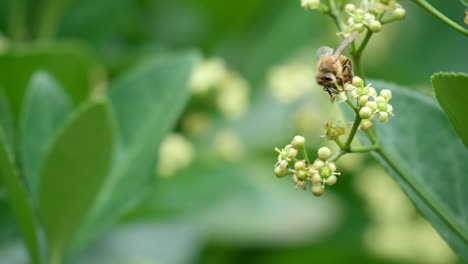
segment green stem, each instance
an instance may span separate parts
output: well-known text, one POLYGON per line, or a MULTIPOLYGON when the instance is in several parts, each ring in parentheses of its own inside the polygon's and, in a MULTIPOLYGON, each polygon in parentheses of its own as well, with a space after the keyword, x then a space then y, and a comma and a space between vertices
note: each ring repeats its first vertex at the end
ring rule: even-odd
POLYGON ((356 52, 354 56, 361 58, 362 53, 364 49, 367 45, 373 33, 372 31, 368 29, 364 38, 356 52))
POLYGON ((390 16, 392 17, 388 17, 381 20, 381 24, 383 25, 399 20, 400 20, 402 19, 395 16, 390 16))
POLYGON ((347 151, 343 150, 341 150, 338 152, 327 161, 332 162, 333 162, 337 161, 340 157, 347 153, 347 151))
POLYGON ((373 144, 375 145, 367 146, 362 146, 352 147, 349 152, 350 153, 364 153, 376 150, 377 150, 381 147, 377 144, 373 144))
POLYGON ((338 138, 337 138, 334 140, 335 142, 339 147, 339 148, 343 150, 344 148, 345 150, 345 146, 342 141, 338 138))
POLYGON ((373 129, 371 128, 369 128, 364 130, 369 139, 372 143, 373 145, 378 144, 378 141, 376 137, 373 129))
POLYGON ((339 11, 337 8, 334 0, 330 0, 330 11, 329 13, 335 23, 337 27, 340 32, 343 32, 343 22, 340 15, 339 16, 339 11))
POLYGON ((465 243, 468 243, 468 238, 463 231, 461 227, 451 221, 448 216, 444 214, 442 209, 437 206, 433 201, 430 201, 419 187, 419 185, 412 180, 405 172, 398 167, 396 163, 392 160, 388 154, 381 149, 377 149, 377 153, 388 165, 408 186, 410 188, 415 192, 417 196, 439 216, 441 220, 443 220, 457 235, 463 239, 465 243))
POLYGON ((353 103, 348 97, 346 101, 346 102, 354 111, 354 112, 358 113, 358 109, 359 110, 357 106, 353 104, 353 103))
POLYGON ((435 17, 454 29, 458 31, 466 36, 468 36, 468 29, 467 29, 460 25, 455 22, 449 18, 445 16, 445 15, 435 8, 425 0, 413 0, 414 2, 430 13, 435 17))
POLYGON ((24 0, 9 0, 7 4, 8 6, 8 21, 9 33, 11 40, 15 42, 24 40, 27 34, 25 19, 25 5, 24 0))
POLYGON ((362 119, 359 115, 360 114, 356 114, 354 122, 351 130, 344 147, 344 150, 348 151, 350 150, 350 146, 352 142, 360 124, 362 119))
POLYGON ((341 10, 344 9, 347 2, 346 0, 342 0, 340 4, 341 5, 339 5, 341 10))
POLYGON ((310 163, 307 152, 305 148, 306 147, 303 147, 300 149, 301 153, 306 161, 310 164, 310 163))
POLYGON ((354 65, 355 63, 355 69, 356 75, 362 77, 360 78, 364 78, 364 74, 363 73, 361 59, 362 53, 367 45, 373 33, 371 30, 367 30, 366 34, 364 38, 359 47, 359 48, 356 49, 356 48, 353 49, 351 54, 352 54, 354 65))
MULTIPOLYGON (((356 77, 357 76, 361 76, 359 77, 364 78, 363 76, 363 72, 360 58, 357 58, 357 57, 353 55, 354 69, 356 77)), ((354 54, 354 52, 351 53, 354 54)))

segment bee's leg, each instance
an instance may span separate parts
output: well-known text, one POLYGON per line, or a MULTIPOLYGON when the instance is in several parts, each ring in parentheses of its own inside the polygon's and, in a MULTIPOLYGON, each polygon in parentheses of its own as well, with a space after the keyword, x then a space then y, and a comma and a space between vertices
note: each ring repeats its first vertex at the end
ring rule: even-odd
POLYGON ((335 86, 330 86, 329 89, 332 94, 336 94, 340 92, 339 91, 337 87, 335 86))
POLYGON ((327 92, 331 98, 333 96, 332 91, 331 92, 332 87, 324 87, 323 90, 327 92))

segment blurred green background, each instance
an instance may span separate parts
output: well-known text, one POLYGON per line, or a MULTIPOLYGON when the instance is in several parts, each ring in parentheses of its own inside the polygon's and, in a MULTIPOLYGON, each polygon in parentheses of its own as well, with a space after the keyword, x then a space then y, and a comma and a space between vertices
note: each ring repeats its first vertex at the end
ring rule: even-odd
MULTIPOLYGON (((103 92, 108 82, 146 58, 195 49, 202 53, 205 61, 196 68, 213 80, 213 87, 198 92, 192 79, 192 97, 172 134, 163 142, 154 177, 154 186, 144 200, 124 216, 116 226, 70 256, 69 263, 375 263, 457 263, 458 259, 429 224, 425 222, 392 179, 368 155, 346 157, 338 163, 343 175, 336 186, 328 189, 323 197, 315 198, 310 193, 295 189, 291 180, 275 178, 273 171, 276 156, 273 147, 284 147, 297 133, 306 136, 311 153, 328 142, 320 137, 324 121, 341 119, 337 109, 328 103, 327 95, 314 85, 315 51, 322 45, 336 46, 339 42, 332 20, 319 13, 302 10, 299 1, 271 0, 242 0, 234 1, 200 0, 36 0, 16 1, 18 9, 13 8, 9 1, 0 0, 0 83, 24 89, 34 71, 46 68, 65 87, 76 106, 91 94, 103 92), (236 106, 229 108, 228 100, 238 100, 236 106), (177 147, 164 148, 165 141, 177 147)), ((393 82, 431 94, 429 78, 436 71, 468 71, 467 41, 463 36, 439 22, 410 1, 401 1, 407 12, 407 19, 389 25, 373 37, 363 56, 364 71, 368 77, 393 82)), ((26 261, 26 254, 2 189, 0 204, 0 263, 20 263, 26 261)), ((463 21, 463 7, 456 1, 438 1, 435 5, 455 21, 463 21)), ((6 92, 17 114, 23 96, 6 92)))

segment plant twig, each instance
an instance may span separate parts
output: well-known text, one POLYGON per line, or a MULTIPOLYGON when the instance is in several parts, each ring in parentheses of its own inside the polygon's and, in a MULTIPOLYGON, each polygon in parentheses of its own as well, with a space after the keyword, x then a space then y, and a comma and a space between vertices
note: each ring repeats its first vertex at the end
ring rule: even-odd
POLYGON ((413 1, 424 9, 438 19, 454 29, 463 34, 468 37, 468 29, 458 24, 446 16, 438 10, 435 8, 425 0, 413 0, 413 1))
POLYGON ((362 146, 352 147, 349 152, 350 153, 362 153, 369 152, 375 150, 377 150, 381 147, 377 144, 373 144, 375 145, 366 146, 362 146))
POLYGON ((327 161, 332 162, 333 162, 337 161, 340 157, 347 153, 347 151, 343 150, 341 150, 338 152, 327 161))
POLYGON ((341 148, 339 149, 343 149, 341 150, 345 149, 345 146, 342 141, 338 138, 337 138, 334 140, 336 144, 341 148))
POLYGON ((370 30, 368 28, 365 36, 361 44, 357 50, 354 54, 354 56, 360 59, 361 56, 364 49, 367 45, 370 39, 373 34, 374 33, 370 30))
POLYGON ((344 147, 345 150, 348 151, 350 150, 350 146, 352 142, 360 124, 362 119, 359 114, 356 114, 352 129, 351 128, 350 134, 349 134, 344 147))

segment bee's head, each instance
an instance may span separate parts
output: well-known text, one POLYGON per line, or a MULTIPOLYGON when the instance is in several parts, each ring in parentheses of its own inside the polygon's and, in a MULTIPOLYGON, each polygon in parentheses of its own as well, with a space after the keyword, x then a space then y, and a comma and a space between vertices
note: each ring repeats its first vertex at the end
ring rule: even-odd
POLYGON ((334 85, 336 82, 336 78, 334 74, 330 72, 325 72, 322 74, 317 75, 316 80, 319 85, 323 86, 327 86, 334 85))

